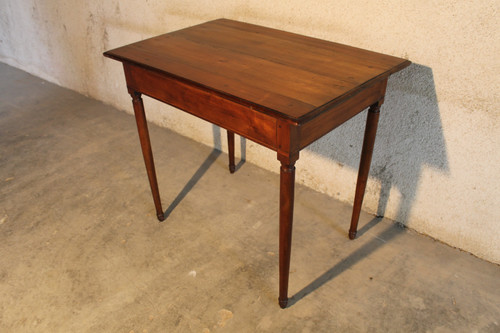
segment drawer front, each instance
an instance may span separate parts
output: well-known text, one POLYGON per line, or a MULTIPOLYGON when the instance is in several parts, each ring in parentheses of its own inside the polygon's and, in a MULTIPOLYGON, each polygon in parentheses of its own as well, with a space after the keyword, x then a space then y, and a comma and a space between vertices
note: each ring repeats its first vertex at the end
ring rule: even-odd
POLYGON ((243 105, 224 98, 215 93, 187 83, 166 75, 131 64, 124 63, 124 67, 127 84, 129 91, 136 91, 166 103, 231 131, 274 150, 277 150, 276 119, 266 114, 255 110, 250 106, 243 105))

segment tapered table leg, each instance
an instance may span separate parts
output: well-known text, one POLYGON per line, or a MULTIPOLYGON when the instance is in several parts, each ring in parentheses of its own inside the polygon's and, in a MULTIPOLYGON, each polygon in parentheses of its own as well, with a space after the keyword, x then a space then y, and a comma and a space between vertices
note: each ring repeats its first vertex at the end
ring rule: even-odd
POLYGON ((137 125, 140 142, 148 177, 152 193, 157 216, 160 221, 164 221, 164 213, 162 209, 156 175, 154 161, 152 152, 147 123, 145 115, 143 102, 140 93, 136 92, 132 92, 131 94, 133 101, 133 106, 137 125))
POLYGON ((293 219, 294 197, 295 171, 295 161, 289 162, 282 161, 281 160, 280 177, 280 212, 279 235, 279 304, 281 308, 286 308, 288 301, 288 288, 291 248, 293 219))
POLYGON ((227 130, 228 148, 229 163, 229 167, 230 173, 234 173, 235 171, 235 162, 234 149, 234 145, 235 137, 234 132, 227 130))
POLYGON ((353 240, 356 236, 358 223, 365 190, 371 162, 376 135, 381 103, 376 103, 369 108, 361 156, 357 182, 352 216, 349 233, 349 238, 353 240))

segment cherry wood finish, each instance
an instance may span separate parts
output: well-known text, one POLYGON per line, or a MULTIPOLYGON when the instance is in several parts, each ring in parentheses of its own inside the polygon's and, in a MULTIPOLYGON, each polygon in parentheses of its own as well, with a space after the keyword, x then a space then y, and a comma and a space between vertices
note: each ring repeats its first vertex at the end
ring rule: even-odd
POLYGON ((158 218, 164 220, 153 158, 141 95, 146 95, 176 107, 226 129, 228 138, 229 170, 234 173, 234 133, 243 136, 275 151, 280 164, 279 273, 280 277, 279 304, 283 309, 287 306, 294 200, 295 164, 301 150, 363 110, 370 107, 364 141, 349 237, 354 238, 371 161, 380 107, 384 99, 388 76, 411 64, 407 60, 340 44, 250 24, 224 19, 220 19, 169 33, 105 52, 105 56, 122 62, 128 90, 132 97, 141 145, 158 218))

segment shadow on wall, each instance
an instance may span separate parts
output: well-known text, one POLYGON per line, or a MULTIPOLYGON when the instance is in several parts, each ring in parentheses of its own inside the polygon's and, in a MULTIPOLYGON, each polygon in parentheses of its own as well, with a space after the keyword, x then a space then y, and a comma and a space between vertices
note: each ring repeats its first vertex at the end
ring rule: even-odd
MULTIPOLYGON (((419 181, 424 164, 446 173, 449 171, 448 161, 432 70, 431 68, 416 64, 412 65, 406 69, 391 76, 389 80, 384 104, 382 105, 374 152, 369 176, 380 180, 381 186, 377 215, 384 216, 389 198, 390 191, 394 186, 400 192, 401 197, 394 220, 402 223, 406 223, 417 193, 419 181)), ((358 170, 362 139, 362 134, 364 130, 367 112, 365 111, 306 148, 309 150, 326 157, 342 165, 346 165, 358 170)))
MULTIPOLYGON (((419 180, 424 164, 446 173, 449 171, 448 161, 432 71, 429 67, 413 64, 406 69, 391 76, 389 80, 385 100, 381 110, 374 153, 370 171, 370 177, 378 179, 381 185, 377 215, 384 217, 391 189, 395 187, 400 192, 401 196, 394 220, 401 223, 406 223, 417 193, 419 180)), ((312 144, 306 149, 334 161, 340 165, 358 169, 367 111, 361 113, 312 144)), ((214 148, 221 150, 221 135, 225 135, 225 130, 221 132, 220 128, 213 124, 214 148)), ((245 156, 245 139, 241 138, 241 149, 243 163, 245 156)), ((366 227, 359 230, 360 234, 366 231, 366 227)))

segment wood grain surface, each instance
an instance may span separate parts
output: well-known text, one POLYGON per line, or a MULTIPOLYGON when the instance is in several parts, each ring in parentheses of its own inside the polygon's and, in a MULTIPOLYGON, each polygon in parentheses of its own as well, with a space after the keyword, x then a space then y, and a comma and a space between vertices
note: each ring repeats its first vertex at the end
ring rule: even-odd
POLYGON ((142 41, 106 52, 105 56, 156 70, 218 93, 227 98, 250 105, 265 112, 300 122, 312 117, 315 113, 325 111, 320 107, 341 99, 376 81, 385 79, 391 74, 409 65, 407 60, 336 43, 226 19, 219 19, 142 41))

